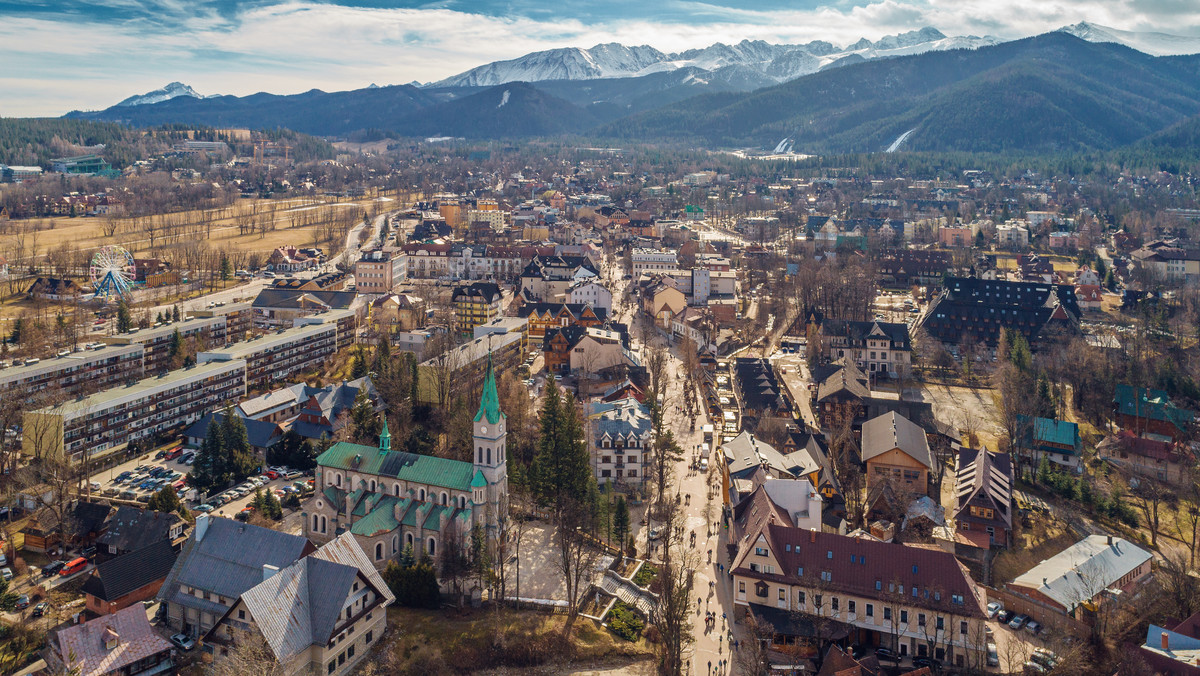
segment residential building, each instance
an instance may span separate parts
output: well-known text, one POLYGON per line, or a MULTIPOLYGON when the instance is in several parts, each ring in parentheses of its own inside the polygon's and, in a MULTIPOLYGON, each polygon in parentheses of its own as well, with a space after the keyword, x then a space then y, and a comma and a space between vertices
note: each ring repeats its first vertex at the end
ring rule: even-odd
POLYGON ((476 282, 469 285, 458 286, 453 290, 452 301, 455 307, 455 322, 457 332, 466 335, 472 335, 476 326, 486 324, 502 314, 503 293, 497 284, 489 282, 476 282))
POLYGON ((50 669, 57 673, 71 673, 80 676, 145 676, 175 673, 172 645, 159 635, 151 625, 141 604, 136 604, 115 613, 98 617, 80 624, 69 625, 49 634, 48 645, 43 654, 50 669))
POLYGON ((291 277, 274 279, 269 288, 278 290, 297 291, 342 291, 351 279, 349 273, 338 271, 333 271, 307 278, 299 278, 291 277))
POLYGON ((1018 452, 1031 458, 1034 466, 1038 466, 1044 458, 1062 467, 1074 470, 1079 466, 1082 447, 1082 440, 1076 423, 1051 419, 1018 415, 1016 420, 1018 437, 1017 448, 1018 452))
POLYGON ((537 303, 525 303, 518 311, 518 316, 528 320, 528 337, 534 341, 543 339, 549 329, 572 326, 589 327, 597 327, 604 323, 608 315, 604 310, 586 305, 559 303, 537 303))
POLYGON ((791 403, 785 395, 783 387, 778 381, 773 368, 769 361, 759 358, 737 357, 733 365, 733 373, 737 396, 741 409, 743 426, 753 429, 762 419, 770 417, 784 418, 789 421, 793 418, 791 403))
POLYGON ((281 570, 269 564, 262 566, 261 582, 244 591, 203 638, 204 648, 218 664, 241 645, 258 639, 263 642, 283 673, 339 675, 352 673, 387 630, 386 608, 396 599, 352 535, 345 533, 281 570))
POLYGON ((198 353, 197 360, 198 364, 222 363, 240 363, 245 365, 245 381, 247 389, 259 389, 274 383, 283 382, 299 373, 318 370, 325 360, 336 352, 339 332, 337 324, 313 324, 280 330, 220 349, 198 353))
POLYGON ((364 251, 359 259, 355 264, 354 273, 355 288, 358 294, 389 294, 395 286, 407 278, 408 256, 402 252, 377 249, 370 251, 364 251))
POLYGON ((835 481, 828 469, 827 457, 821 448, 810 448, 805 444, 786 454, 779 451, 769 444, 748 431, 743 431, 735 437, 727 440, 719 447, 718 460, 722 477, 723 499, 727 506, 737 506, 770 479, 804 480, 833 503, 839 494, 835 481))
POLYGON ((194 352, 199 352, 214 347, 226 345, 227 321, 225 316, 213 316, 211 317, 192 317, 179 322, 165 324, 144 329, 133 329, 128 333, 100 337, 101 340, 111 346, 141 345, 144 350, 143 357, 144 373, 151 375, 157 375, 170 369, 170 347, 177 330, 182 340, 189 343, 194 343, 194 352))
POLYGON ((612 483, 618 487, 643 485, 647 479, 651 458, 652 424, 648 407, 632 397, 611 402, 598 401, 585 404, 585 422, 590 456, 594 475, 600 483, 612 483))
POLYGON ((940 549, 881 542, 873 538, 847 536, 796 527, 786 512, 775 506, 745 520, 734 532, 737 551, 730 566, 736 620, 751 612, 761 618, 780 618, 779 610, 800 621, 791 626, 771 625, 778 639, 784 633, 802 649, 814 650, 818 642, 817 631, 821 631, 820 641, 843 638, 855 645, 888 647, 902 656, 929 657, 961 667, 980 664, 986 649, 984 605, 985 595, 953 555, 940 549), (813 617, 822 617, 820 629, 813 617))
POLYGON ((1152 623, 1148 626, 1146 638, 1138 652, 1152 672, 1164 676, 1200 676, 1200 612, 1179 623, 1164 627, 1152 623))
POLYGON ((171 430, 180 429, 208 413, 245 396, 247 363, 241 359, 211 363, 204 363, 142 380, 125 387, 111 389, 56 405, 25 412, 23 453, 42 456, 65 456, 74 463, 82 460, 85 450, 90 457, 100 457, 125 447, 128 443, 171 430))
POLYGON ((298 272, 317 268, 320 264, 320 254, 314 254, 310 251, 304 251, 294 246, 277 247, 268 257, 267 264, 269 269, 276 272, 298 272))
POLYGON ((319 313, 334 310, 352 310, 358 315, 366 317, 366 303, 359 300, 358 294, 354 291, 301 291, 267 288, 259 292, 252 304, 254 311, 254 328, 262 330, 271 330, 294 327, 297 319, 319 313))
MULTIPOLYGON (((268 450, 282 439, 285 430, 279 424, 263 421, 248 419, 243 419, 242 423, 246 431, 247 439, 252 450, 264 458, 268 450)), ((203 417, 188 427, 183 433, 185 444, 194 448, 200 448, 207 437, 210 426, 216 424, 219 428, 224 420, 224 412, 213 412, 203 417)))
POLYGON ((117 505, 107 516, 102 526, 102 533, 94 540, 101 558, 122 556, 137 551, 141 551, 161 542, 165 542, 173 548, 182 543, 187 525, 177 513, 167 513, 126 505, 117 505))
POLYGON ((0 395, 7 397, 16 396, 27 401, 35 401, 44 397, 66 399, 93 392, 123 385, 128 382, 142 379, 144 347, 140 344, 113 346, 95 344, 99 349, 81 349, 60 357, 37 360, 22 366, 0 370, 0 395))
POLYGON ((1150 243, 1133 252, 1130 256, 1134 263, 1144 271, 1148 278, 1157 281, 1188 282, 1200 279, 1200 250, 1182 248, 1159 241, 1150 243))
POLYGON ((634 248, 631 253, 633 277, 639 276, 644 272, 678 270, 678 257, 676 252, 648 249, 634 248))
POLYGON ((1178 407, 1166 391, 1148 388, 1134 387, 1127 384, 1118 384, 1115 389, 1114 400, 1117 422, 1123 428, 1144 437, 1175 442, 1189 438, 1194 421, 1194 413, 1178 407))
POLYGON ((654 321, 660 328, 669 329, 673 318, 687 307, 687 299, 684 293, 671 284, 664 282, 660 282, 645 289, 642 294, 643 309, 654 321))
POLYGON ((534 256, 520 273, 520 291, 527 294, 540 301, 547 301, 566 293, 571 285, 599 278, 599 272, 591 259, 585 256, 543 256, 539 254, 534 256))
POLYGON ((85 580, 81 590, 85 597, 85 606, 87 610, 98 615, 112 614, 135 604, 141 609, 141 602, 154 598, 174 564, 178 554, 169 540, 161 540, 146 547, 97 564, 91 576, 85 580))
POLYGON ((263 581, 264 571, 283 569, 315 551, 315 547, 305 538, 224 518, 202 514, 197 516, 195 526, 166 579, 163 583, 156 598, 167 606, 166 624, 172 629, 198 639, 206 634, 220 621, 243 594, 263 581))
MULTIPOLYGON (((19 531, 24 539, 23 550, 47 554, 60 545, 68 547, 83 547, 91 545, 104 532, 105 522, 111 510, 108 504, 77 499, 67 506, 65 522, 56 510, 26 503, 25 508, 37 510, 19 531)), ((56 495, 52 489, 36 498, 43 505, 48 504, 56 495)))
POLYGON ((1078 233, 1066 231, 1056 231, 1050 233, 1048 244, 1050 249, 1057 251, 1074 251, 1079 248, 1079 238, 1078 233))
MULTIPOLYGON (((365 388, 365 394, 377 412, 383 410, 382 402, 370 378, 365 376, 356 380, 333 383, 320 387, 299 382, 240 402, 234 409, 235 414, 244 419, 249 434, 253 423, 260 423, 267 426, 258 429, 259 444, 272 445, 276 429, 291 430, 308 439, 319 439, 323 436, 332 438, 344 423, 343 414, 352 407, 360 391, 365 388)), ((197 439, 199 435, 188 438, 190 444, 197 439)))
POLYGON ((958 535, 980 549, 986 549, 995 546, 1008 548, 1012 543, 1013 509, 1013 469, 1010 455, 981 449, 961 448, 956 459, 954 486, 956 504, 953 519, 958 535))
POLYGON ((880 483, 890 483, 894 490, 901 491, 917 496, 928 495, 928 475, 932 467, 932 459, 925 431, 920 426, 893 412, 866 421, 862 427, 862 460, 865 465, 868 488, 880 483))
POLYGON ((449 538, 467 539, 475 525, 484 529, 490 542, 500 535, 500 528, 507 518, 507 463, 505 417, 499 408, 494 371, 489 360, 479 409, 474 419, 474 450, 472 462, 419 455, 391 449, 391 438, 385 421, 378 448, 339 441, 317 458, 316 493, 302 512, 305 536, 317 543, 327 542, 341 532, 351 532, 377 569, 383 570, 389 561, 395 560, 406 547, 436 559, 449 538))
POLYGON ((1078 284, 1075 286, 1077 302, 1082 311, 1100 311, 1102 307, 1103 293, 1102 288, 1098 285, 1086 285, 1078 284))
POLYGON ((1130 430, 1123 430, 1105 439, 1096 448, 1098 456, 1115 465, 1123 473, 1133 473, 1178 486, 1186 485, 1190 481, 1191 469, 1190 460, 1192 456, 1182 443, 1175 443, 1155 438, 1140 437, 1130 430))
POLYGON ((996 226, 997 234, 997 242, 999 246, 1014 249, 1029 247, 1029 231, 1023 222, 1011 221, 996 226))
POLYGON ((494 363, 498 370, 515 369, 524 357, 524 337, 518 333, 490 334, 460 345, 418 364, 418 397, 422 402, 440 406, 449 405, 452 394, 463 391, 476 391, 485 382, 488 363, 494 363))
POLYGON ((1014 282, 951 277, 946 280, 944 287, 921 318, 920 326, 934 338, 954 349, 968 341, 975 341, 994 349, 999 342, 1002 329, 1007 328, 1022 334, 1036 351, 1043 342, 1078 335, 1080 312, 1073 286, 1031 282, 1014 282))
POLYGON ((374 300, 369 304, 367 324, 376 334, 392 336, 397 333, 414 331, 424 328, 428 321, 429 309, 424 299, 410 294, 388 294, 374 300))
POLYGON ((929 285, 940 284, 943 277, 949 273, 952 267, 950 253, 945 251, 931 250, 916 250, 899 249, 882 252, 876 260, 877 270, 882 283, 888 286, 907 287, 914 285, 929 285))
POLYGON ((563 301, 568 304, 587 305, 603 310, 607 314, 611 314, 612 308, 612 292, 598 281, 588 280, 571 285, 563 301))
POLYGON ((1008 584, 1008 590, 1036 601, 1044 608, 1087 622, 1097 606, 1110 602, 1120 594, 1130 592, 1151 572, 1153 555, 1122 538, 1109 535, 1090 535, 1060 553, 1041 562, 1008 584))
POLYGON ((191 316, 197 318, 214 318, 220 316, 225 317, 225 342, 237 342, 245 339, 253 328, 254 310, 251 302, 227 303, 216 303, 212 308, 189 311, 191 316))
POLYGON ((586 327, 572 346, 570 352, 570 371, 588 376, 606 372, 617 367, 632 367, 640 365, 628 347, 629 339, 627 335, 613 327, 607 325, 598 327, 586 327))
POLYGON ((909 374, 912 353, 907 324, 872 321, 850 321, 827 319, 819 324, 820 346, 823 358, 828 362, 843 357, 851 359, 865 372, 893 378, 909 374))

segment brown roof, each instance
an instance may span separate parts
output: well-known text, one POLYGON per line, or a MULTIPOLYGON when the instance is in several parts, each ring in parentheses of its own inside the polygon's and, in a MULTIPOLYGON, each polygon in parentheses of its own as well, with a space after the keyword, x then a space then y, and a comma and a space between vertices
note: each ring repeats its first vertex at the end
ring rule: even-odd
POLYGON ((953 555, 935 547, 891 543, 808 530, 769 522, 760 532, 766 537, 772 553, 783 569, 777 575, 750 570, 746 558, 752 555, 758 534, 748 531, 733 566, 734 572, 742 576, 765 579, 792 585, 819 585, 832 592, 839 591, 868 598, 887 599, 895 585, 903 585, 905 604, 974 617, 983 617, 975 589, 964 568, 953 555), (821 580, 822 571, 830 573, 828 580, 821 580), (953 603, 954 596, 961 596, 962 603, 953 603))

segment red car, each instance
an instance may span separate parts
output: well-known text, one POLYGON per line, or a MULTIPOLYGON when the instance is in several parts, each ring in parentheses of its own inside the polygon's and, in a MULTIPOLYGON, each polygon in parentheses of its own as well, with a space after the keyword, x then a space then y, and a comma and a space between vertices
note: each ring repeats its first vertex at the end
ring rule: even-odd
POLYGON ((183 452, 182 447, 176 447, 169 452, 164 458, 166 460, 173 460, 181 456, 183 452))
POLYGON ((269 470, 263 474, 270 480, 279 479, 279 473, 273 470, 269 470))

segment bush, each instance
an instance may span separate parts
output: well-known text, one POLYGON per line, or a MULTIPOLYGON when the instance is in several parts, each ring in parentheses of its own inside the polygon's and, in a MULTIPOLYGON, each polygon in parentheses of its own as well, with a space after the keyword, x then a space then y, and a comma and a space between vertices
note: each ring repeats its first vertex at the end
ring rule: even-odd
POLYGON ((641 634, 645 624, 633 608, 626 604, 618 601, 609 612, 606 618, 608 628, 616 635, 628 641, 635 642, 641 634))
POLYGON ((649 586, 651 582, 657 578, 658 573, 657 568, 648 563, 644 563, 632 579, 635 584, 644 588, 649 586))

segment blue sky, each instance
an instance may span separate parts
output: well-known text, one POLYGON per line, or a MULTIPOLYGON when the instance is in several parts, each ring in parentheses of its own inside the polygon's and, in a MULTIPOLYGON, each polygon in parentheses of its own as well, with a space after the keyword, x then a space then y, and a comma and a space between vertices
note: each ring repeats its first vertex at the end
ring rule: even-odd
POLYGON ((513 58, 532 51, 567 46, 589 47, 604 42, 651 45, 667 52, 748 38, 779 42, 805 42, 818 38, 842 45, 931 25, 949 35, 974 34, 1016 39, 1084 20, 1128 30, 1154 30, 1183 35, 1200 35, 1200 2, 1189 0, 749 0, 435 0, 430 2, 363 0, 0 0, 0 116, 60 115, 72 109, 98 109, 173 81, 183 81, 204 94, 293 93, 318 88, 332 91, 381 84, 437 80, 492 60, 513 58))

